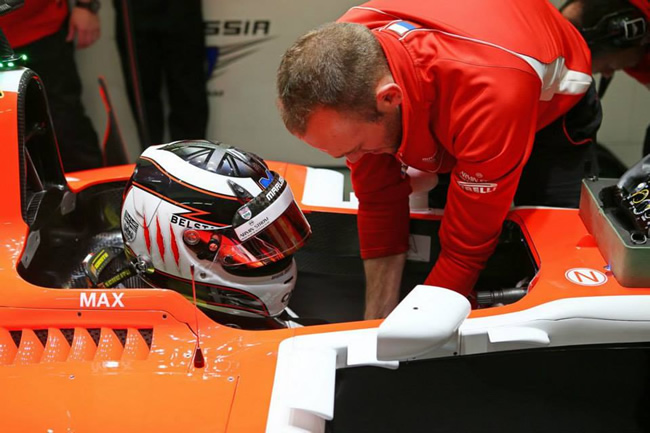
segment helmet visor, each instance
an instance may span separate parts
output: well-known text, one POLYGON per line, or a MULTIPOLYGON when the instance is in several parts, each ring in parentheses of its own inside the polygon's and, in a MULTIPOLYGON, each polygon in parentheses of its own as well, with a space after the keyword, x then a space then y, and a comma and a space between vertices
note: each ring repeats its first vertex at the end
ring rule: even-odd
POLYGON ((225 267, 240 267, 257 268, 282 259, 295 253, 305 242, 312 232, 306 219, 296 203, 290 188, 285 180, 275 172, 269 172, 271 176, 267 187, 258 195, 250 201, 239 208, 234 217, 232 226, 222 232, 220 243, 216 258, 225 267))

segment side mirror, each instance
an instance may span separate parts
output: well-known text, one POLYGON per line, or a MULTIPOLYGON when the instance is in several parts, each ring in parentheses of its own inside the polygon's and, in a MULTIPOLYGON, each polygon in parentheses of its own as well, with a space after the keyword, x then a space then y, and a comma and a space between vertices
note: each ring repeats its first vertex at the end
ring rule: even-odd
POLYGON ((377 359, 381 361, 400 360, 406 360, 428 352, 442 346, 456 334, 460 326, 470 313, 471 307, 469 302, 463 295, 448 289, 432 286, 418 285, 407 296, 390 314, 378 328, 377 339, 377 359))

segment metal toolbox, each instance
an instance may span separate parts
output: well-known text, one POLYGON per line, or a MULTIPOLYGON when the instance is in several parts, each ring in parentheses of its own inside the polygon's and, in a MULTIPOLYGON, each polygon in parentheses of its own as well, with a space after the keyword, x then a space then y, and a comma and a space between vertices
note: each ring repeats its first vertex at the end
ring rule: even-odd
POLYGON ((627 287, 650 287, 650 239, 641 244, 637 238, 635 242, 631 237, 630 226, 626 220, 622 218, 619 209, 615 207, 605 207, 600 197, 600 193, 603 189, 616 184, 619 179, 583 179, 579 213, 585 225, 594 238, 603 256, 608 263, 614 276, 621 285, 627 287))

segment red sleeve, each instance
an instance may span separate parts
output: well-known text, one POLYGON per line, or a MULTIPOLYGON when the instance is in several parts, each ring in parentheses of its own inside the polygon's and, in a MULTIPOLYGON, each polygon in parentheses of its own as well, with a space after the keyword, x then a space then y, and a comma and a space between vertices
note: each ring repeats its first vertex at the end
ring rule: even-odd
POLYGON ((68 13, 68 1, 40 0, 27 0, 23 6, 6 16, 0 17, 0 25, 12 48, 16 49, 55 33, 60 29, 64 22, 68 13))
POLYGON ((393 155, 385 154, 368 154, 355 163, 347 163, 351 170, 351 179, 353 188, 359 201, 358 220, 358 228, 362 259, 382 257, 402 253, 408 250, 409 216, 408 197, 411 191, 408 178, 402 177, 400 164, 393 155))
POLYGON ((450 101, 450 110, 452 117, 453 152, 457 158, 457 163, 452 171, 447 201, 440 230, 441 253, 432 271, 426 280, 426 284, 446 287, 464 294, 469 294, 486 262, 496 246, 503 222, 511 206, 523 166, 528 158, 534 137, 540 88, 539 78, 519 70, 503 68, 482 68, 470 76, 463 74, 463 84, 449 86, 455 89, 450 101))
POLYGON ((631 76, 644 85, 650 86, 650 52, 648 52, 638 65, 632 68, 625 69, 625 72, 631 76))

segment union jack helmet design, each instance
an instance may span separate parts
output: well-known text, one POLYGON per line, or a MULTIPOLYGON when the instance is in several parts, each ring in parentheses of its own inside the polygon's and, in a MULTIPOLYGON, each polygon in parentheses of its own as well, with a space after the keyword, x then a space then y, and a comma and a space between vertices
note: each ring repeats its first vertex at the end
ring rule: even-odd
POLYGON ((234 314, 258 316, 277 316, 287 305, 296 280, 296 267, 292 256, 305 242, 311 233, 310 227, 294 199, 289 184, 278 174, 271 171, 263 160, 256 155, 221 143, 204 140, 190 140, 148 147, 140 156, 125 192, 121 214, 122 232, 128 256, 141 262, 149 263, 154 272, 142 276, 151 286, 174 289, 192 300, 192 279, 195 283, 198 306, 234 314))

